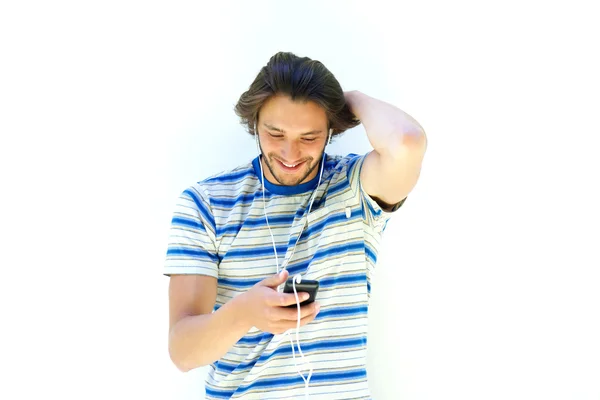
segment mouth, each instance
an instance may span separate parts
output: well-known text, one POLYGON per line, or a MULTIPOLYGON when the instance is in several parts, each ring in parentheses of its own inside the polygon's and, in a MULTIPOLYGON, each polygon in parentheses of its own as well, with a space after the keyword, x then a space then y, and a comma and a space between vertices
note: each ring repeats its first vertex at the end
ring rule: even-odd
POLYGON ((276 160, 283 170, 287 172, 295 172, 299 170, 301 166, 306 162, 304 161, 293 164, 287 164, 277 159, 276 160))

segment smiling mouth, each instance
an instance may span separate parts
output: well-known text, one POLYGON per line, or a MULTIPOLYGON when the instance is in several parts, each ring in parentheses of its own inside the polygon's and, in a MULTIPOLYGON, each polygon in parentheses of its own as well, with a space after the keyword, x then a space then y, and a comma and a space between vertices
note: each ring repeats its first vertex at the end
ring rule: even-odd
POLYGON ((298 170, 300 166, 304 164, 305 161, 300 162, 293 164, 287 164, 279 160, 277 160, 279 164, 283 167, 284 170, 290 171, 294 171, 298 170))

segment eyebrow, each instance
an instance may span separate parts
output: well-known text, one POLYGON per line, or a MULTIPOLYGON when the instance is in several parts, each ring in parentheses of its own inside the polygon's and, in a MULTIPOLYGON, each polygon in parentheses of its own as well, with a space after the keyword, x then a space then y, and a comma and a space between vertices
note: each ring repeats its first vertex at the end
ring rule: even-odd
MULTIPOLYGON (((272 130, 281 133, 286 133, 285 131, 279 128, 273 126, 267 123, 264 123, 263 125, 270 130, 272 130)), ((307 135, 315 134, 320 133, 323 131, 321 130, 312 130, 314 131, 306 132, 301 134, 302 136, 307 135)))

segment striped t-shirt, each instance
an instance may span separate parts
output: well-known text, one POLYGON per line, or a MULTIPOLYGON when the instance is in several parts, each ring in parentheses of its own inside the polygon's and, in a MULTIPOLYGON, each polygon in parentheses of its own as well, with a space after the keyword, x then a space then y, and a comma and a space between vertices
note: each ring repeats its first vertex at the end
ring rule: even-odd
MULTIPOLYGON (((321 307, 314 321, 300 328, 299 335, 302 352, 314 369, 309 384, 310 399, 370 399, 370 393, 366 375, 368 312, 371 283, 382 233, 392 213, 383 211, 378 204, 362 190, 359 180, 360 169, 365 156, 352 154, 345 157, 326 155, 321 181, 306 225, 303 229, 311 195, 317 185, 319 176, 306 183, 294 186, 275 185, 265 180, 264 201, 259 158, 233 169, 210 177, 190 186, 179 197, 173 216, 163 274, 198 274, 212 276, 219 280, 215 310, 260 281, 278 272, 272 240, 263 210, 266 205, 268 221, 274 238, 280 265, 294 253, 287 266, 290 276, 301 273, 303 279, 319 280, 317 299, 321 307)), ((205 384, 207 399, 301 399, 305 394, 305 385, 294 364, 289 336, 266 333, 253 327, 220 359, 211 365, 205 384)), ((295 346, 297 364, 302 363, 295 346)), ((295 344, 295 329, 291 333, 295 344)))

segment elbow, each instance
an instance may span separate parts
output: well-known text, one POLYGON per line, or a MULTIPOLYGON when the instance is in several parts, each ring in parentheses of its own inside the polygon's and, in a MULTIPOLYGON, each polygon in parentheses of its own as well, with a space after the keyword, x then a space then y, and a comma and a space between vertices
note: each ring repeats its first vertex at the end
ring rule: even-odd
POLYGON ((185 373, 197 368, 203 367, 210 364, 210 362, 206 362, 196 351, 193 351, 186 346, 178 338, 171 334, 169 340, 168 350, 170 358, 172 362, 178 370, 185 373))
POLYGON ((193 369, 185 359, 185 357, 182 357, 177 351, 173 349, 173 347, 171 343, 169 343, 169 355, 172 362, 179 371, 184 372, 188 372, 193 369))
POLYGON ((186 351, 185 347, 181 342, 181 337, 177 333, 176 329, 172 329, 169 333, 168 342, 168 350, 169 356, 171 361, 179 371, 184 372, 188 372, 195 368, 190 365, 189 358, 189 351, 186 351))
POLYGON ((192 370, 193 368, 188 367, 185 363, 179 362, 175 361, 177 360, 172 359, 173 362, 177 369, 181 372, 186 373, 192 370))
POLYGON ((174 353, 170 351, 170 358, 172 362, 178 370, 184 373, 188 372, 192 370, 206 366, 210 364, 210 362, 194 362, 188 358, 175 355, 174 353))

